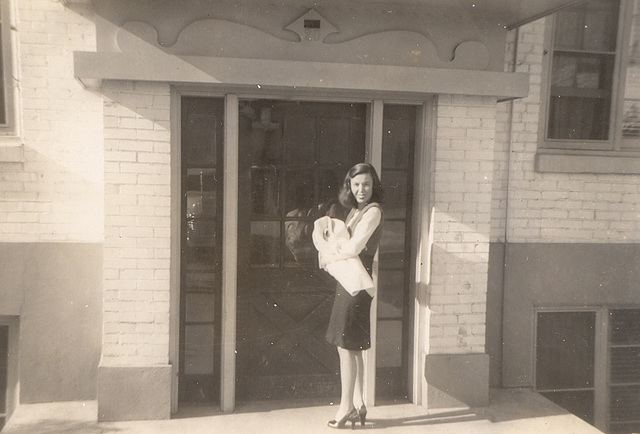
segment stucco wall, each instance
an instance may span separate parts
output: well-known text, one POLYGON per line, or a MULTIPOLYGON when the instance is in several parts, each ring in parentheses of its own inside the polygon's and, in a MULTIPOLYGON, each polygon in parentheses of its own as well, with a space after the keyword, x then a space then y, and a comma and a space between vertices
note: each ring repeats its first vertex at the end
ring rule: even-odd
POLYGON ((86 243, 0 243, 0 261, 3 271, 0 275, 0 316, 19 317, 20 336, 19 347, 9 349, 19 354, 19 364, 20 403, 28 403, 59 401, 70 401, 96 398, 97 365, 100 358, 102 305, 101 292, 101 281, 102 245, 86 243))

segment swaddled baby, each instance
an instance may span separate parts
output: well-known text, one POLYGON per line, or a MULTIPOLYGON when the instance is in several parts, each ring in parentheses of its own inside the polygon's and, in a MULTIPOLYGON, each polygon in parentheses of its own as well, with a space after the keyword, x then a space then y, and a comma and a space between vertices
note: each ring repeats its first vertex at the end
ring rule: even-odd
POLYGON ((370 290, 375 287, 373 282, 358 256, 327 262, 333 256, 332 252, 338 249, 341 243, 350 239, 350 235, 345 223, 341 220, 325 216, 315 220, 312 238, 315 246, 318 251, 319 265, 335 278, 351 295, 355 295, 358 291, 365 290, 370 290))

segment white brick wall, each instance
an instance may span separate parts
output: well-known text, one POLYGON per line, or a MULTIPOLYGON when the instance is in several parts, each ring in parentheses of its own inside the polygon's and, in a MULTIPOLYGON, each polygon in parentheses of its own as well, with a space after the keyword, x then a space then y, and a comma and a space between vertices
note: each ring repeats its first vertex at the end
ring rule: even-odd
POLYGON ((21 121, 17 132, 24 145, 25 162, 21 163, 0 163, 0 242, 29 242, 52 241, 75 242, 101 242, 103 238, 103 188, 102 97, 84 89, 73 75, 73 50, 95 50, 95 27, 90 19, 63 7, 62 2, 47 0, 18 0, 17 4, 17 22, 19 85, 21 105, 17 107, 21 121))
POLYGON ((103 84, 105 123, 105 214, 103 351, 101 364, 109 366, 143 366, 168 363, 169 337, 170 197, 170 108, 169 85, 163 84, 120 82, 108 82, 103 84))
MULTIPOLYGON (((505 170, 495 172, 500 181, 494 180, 494 193, 492 215, 492 241, 504 241, 506 232, 508 242, 559 243, 563 242, 600 243, 621 243, 640 242, 640 177, 628 175, 571 174, 539 173, 534 172, 534 160, 538 142, 538 122, 541 104, 541 78, 543 53, 544 19, 520 28, 517 55, 516 71, 530 73, 530 92, 528 97, 513 102, 513 122, 511 126, 511 158, 509 174, 508 211, 506 205, 504 188, 507 184, 505 170)), ((496 167, 507 166, 509 129, 508 116, 509 104, 500 104, 498 111, 498 128, 496 134, 496 167)))
POLYGON ((468 97, 443 95, 438 98, 437 133, 435 154, 434 205, 436 211, 434 229, 430 302, 431 315, 430 336, 430 353, 484 353, 487 279, 494 150, 494 138, 496 126, 496 103, 494 99, 485 97, 468 97))

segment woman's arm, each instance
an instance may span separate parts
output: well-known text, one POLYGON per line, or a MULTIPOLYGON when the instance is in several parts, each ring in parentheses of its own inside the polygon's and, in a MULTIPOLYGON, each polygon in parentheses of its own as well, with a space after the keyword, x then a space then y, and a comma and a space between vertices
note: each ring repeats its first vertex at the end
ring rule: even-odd
POLYGON ((336 254, 331 256, 331 261, 344 259, 352 257, 358 256, 365 247, 371 236, 375 231, 381 222, 382 216, 380 209, 377 207, 371 207, 363 214, 360 221, 356 226, 354 232, 349 240, 345 240, 338 244, 336 254))

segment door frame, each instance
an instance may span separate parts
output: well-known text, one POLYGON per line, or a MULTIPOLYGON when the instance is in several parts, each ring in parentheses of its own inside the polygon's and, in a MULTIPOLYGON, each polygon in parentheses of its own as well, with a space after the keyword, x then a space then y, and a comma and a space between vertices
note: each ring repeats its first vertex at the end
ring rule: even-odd
MULTIPOLYGON (((435 128, 435 97, 418 94, 394 94, 374 95, 378 98, 366 98, 350 96, 339 90, 332 92, 302 89, 260 94, 246 88, 217 88, 197 86, 171 86, 170 98, 171 124, 171 238, 170 283, 171 287, 169 361, 173 368, 171 402, 171 410, 174 414, 178 409, 180 298, 180 289, 181 153, 181 98, 185 96, 224 97, 223 217, 221 358, 220 363, 221 388, 220 409, 226 413, 234 411, 236 402, 235 389, 236 365, 235 367, 237 296, 237 251, 238 159, 239 145, 238 141, 239 99, 265 99, 318 102, 366 103, 367 107, 365 161, 372 164, 381 173, 384 104, 406 104, 419 106, 416 130, 414 180, 414 203, 412 251, 410 270, 415 279, 410 282, 409 347, 408 385, 412 403, 421 404, 426 401, 423 396, 424 384, 424 356, 428 342, 428 308, 421 300, 425 300, 428 282, 428 266, 418 266, 430 263, 429 216, 430 193, 431 179, 432 144, 435 128)), ((375 405, 377 310, 377 300, 374 298, 371 320, 371 350, 365 354, 365 403, 370 406, 375 405)), ((374 282, 377 275, 377 260, 374 266, 374 282)))

